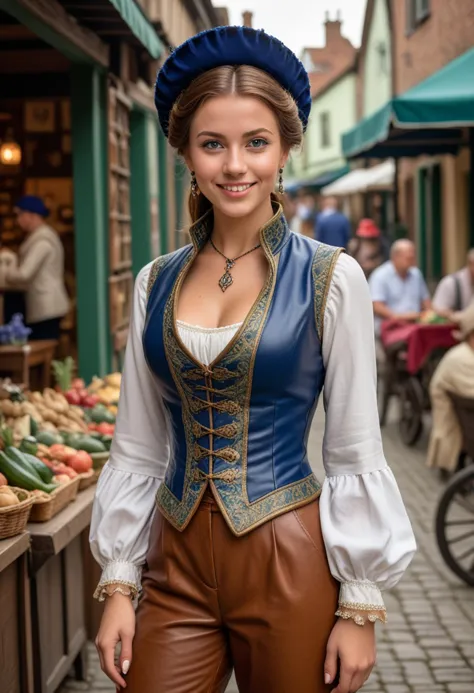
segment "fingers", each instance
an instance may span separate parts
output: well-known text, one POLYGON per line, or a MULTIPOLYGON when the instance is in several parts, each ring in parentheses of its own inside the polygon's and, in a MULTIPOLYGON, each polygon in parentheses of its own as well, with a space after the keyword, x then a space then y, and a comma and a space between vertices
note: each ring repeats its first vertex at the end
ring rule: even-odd
POLYGON ((341 672, 338 686, 331 693, 357 693, 362 687, 369 677, 374 665, 373 663, 365 663, 357 665, 345 665, 341 662, 341 672))
POLYGON ((132 648, 133 636, 123 633, 121 637, 120 669, 123 675, 126 675, 128 672, 131 664, 132 658, 132 648))
POLYGON ((353 693, 353 689, 351 687, 352 680, 355 672, 355 669, 346 665, 341 662, 340 676, 338 686, 334 689, 332 693, 353 693))
POLYGON ((333 682, 337 674, 338 656, 337 648, 331 647, 331 644, 328 644, 325 661, 324 668, 324 679, 326 684, 329 684, 333 682))
POLYGON ((102 669, 117 687, 125 688, 126 684, 125 680, 120 673, 120 669, 114 664, 115 643, 111 641, 109 642, 104 642, 99 635, 96 640, 96 644, 102 669))

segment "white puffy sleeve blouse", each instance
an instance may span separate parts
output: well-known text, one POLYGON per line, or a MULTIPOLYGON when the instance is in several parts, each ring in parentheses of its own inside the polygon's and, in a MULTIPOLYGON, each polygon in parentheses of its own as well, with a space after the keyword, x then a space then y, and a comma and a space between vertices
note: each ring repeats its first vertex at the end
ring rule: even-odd
MULTIPOLYGON (((367 611, 384 620, 385 614, 381 591, 392 588, 404 573, 416 549, 413 532, 395 480, 384 457, 377 409, 373 311, 367 282, 358 264, 347 255, 342 255, 337 262, 328 294, 324 323, 323 356, 326 372, 323 395, 326 414, 323 459, 326 475, 320 499, 321 525, 331 573, 341 583, 338 614, 347 617, 355 611, 367 611)), ((93 509, 90 536, 92 552, 104 570, 96 594, 100 599, 107 584, 122 583, 139 592, 142 567, 147 553, 150 527, 155 509, 155 495, 163 478, 170 454, 167 418, 158 382, 147 366, 143 352, 142 339, 146 308, 146 287, 151 264, 140 272, 136 280, 130 333, 125 360, 116 430, 109 460, 100 477, 93 509)), ((211 330, 190 327, 182 323, 177 326, 186 345, 202 362, 210 362, 233 336, 239 325, 211 330)))

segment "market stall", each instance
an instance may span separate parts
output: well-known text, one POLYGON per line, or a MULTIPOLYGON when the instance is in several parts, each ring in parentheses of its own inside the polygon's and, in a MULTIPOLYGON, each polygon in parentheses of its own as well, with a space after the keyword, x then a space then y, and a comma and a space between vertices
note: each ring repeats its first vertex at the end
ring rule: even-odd
POLYGON ((33 663, 31 643, 31 631, 29 585, 27 567, 27 558, 29 547, 29 535, 26 531, 0 542, 0 656, 1 690, 10 693, 33 693, 33 663))
POLYGON ((83 649, 87 639, 94 636, 101 610, 92 600, 93 584, 99 570, 90 553, 88 542, 89 527, 96 482, 108 457, 120 389, 120 373, 111 374, 103 380, 97 378, 86 388, 82 380, 72 378, 74 362, 68 360, 54 364, 57 389, 27 390, 8 381, 0 381, 0 669, 3 677, 8 676, 8 693, 54 693, 73 665, 78 680, 84 676, 83 649))

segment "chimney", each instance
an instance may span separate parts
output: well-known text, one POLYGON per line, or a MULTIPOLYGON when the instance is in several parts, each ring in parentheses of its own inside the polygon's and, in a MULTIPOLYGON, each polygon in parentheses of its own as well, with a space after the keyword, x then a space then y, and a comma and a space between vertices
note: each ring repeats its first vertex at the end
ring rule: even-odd
POLYGON ((252 28, 252 26, 253 12, 247 11, 246 11, 242 13, 243 25, 247 27, 252 28))
POLYGON ((326 47, 329 47, 339 43, 342 37, 341 30, 342 23, 340 11, 338 11, 336 20, 329 19, 329 13, 326 13, 325 25, 326 41, 326 47))

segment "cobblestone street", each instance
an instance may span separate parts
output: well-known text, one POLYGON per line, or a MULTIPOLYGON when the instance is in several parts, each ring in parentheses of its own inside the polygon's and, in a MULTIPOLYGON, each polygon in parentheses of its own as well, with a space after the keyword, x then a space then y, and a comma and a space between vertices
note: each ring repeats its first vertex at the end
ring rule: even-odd
MULTIPOLYGON (((385 453, 400 486, 418 540, 418 552, 407 574, 398 588, 386 597, 389 622, 386 626, 378 626, 378 657, 376 669, 364 689, 369 693, 474 693, 474 590, 465 586, 445 568, 436 546, 433 528, 433 520, 442 485, 435 474, 424 466, 424 452, 426 441, 422 441, 415 450, 408 449, 399 441, 396 426, 391 424, 384 431, 385 453)), ((88 682, 67 681, 61 691, 84 690, 90 693, 114 693, 114 688, 100 671, 94 648, 90 646, 88 682)), ((314 424, 310 442, 313 460, 317 458, 321 448, 322 420, 319 414, 314 424)), ((226 693, 237 693, 236 685, 232 683, 226 693)), ((320 465, 314 465, 319 478, 323 477, 320 465)))

